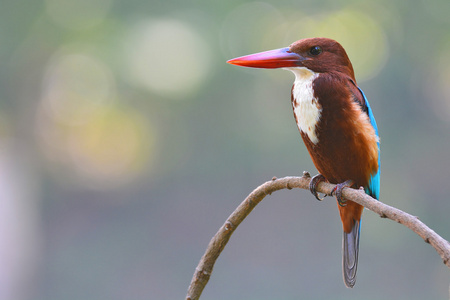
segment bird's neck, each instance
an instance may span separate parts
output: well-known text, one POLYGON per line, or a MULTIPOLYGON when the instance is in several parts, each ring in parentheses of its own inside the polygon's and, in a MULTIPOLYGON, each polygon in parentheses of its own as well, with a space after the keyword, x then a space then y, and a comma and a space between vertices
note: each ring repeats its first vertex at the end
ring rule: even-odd
POLYGON ((294 112, 295 120, 296 120, 299 131, 305 133, 311 141, 312 143, 317 144, 319 140, 317 133, 317 126, 320 121, 322 109, 322 107, 318 100, 314 95, 313 82, 320 74, 303 67, 297 67, 288 69, 293 72, 295 76, 294 84, 292 90, 292 105, 294 112))

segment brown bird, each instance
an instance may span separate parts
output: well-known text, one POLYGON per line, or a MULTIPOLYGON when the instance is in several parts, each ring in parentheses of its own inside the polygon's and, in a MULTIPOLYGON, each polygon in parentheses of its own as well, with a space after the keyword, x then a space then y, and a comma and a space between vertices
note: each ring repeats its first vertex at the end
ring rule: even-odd
POLYGON ((342 198, 342 188, 347 187, 364 187, 366 193, 377 199, 379 198, 380 182, 380 151, 377 125, 368 101, 361 89, 357 86, 352 65, 343 47, 336 41, 326 38, 310 38, 297 41, 288 47, 240 57, 228 61, 228 63, 241 66, 257 68, 284 68, 294 73, 295 77, 291 95, 291 101, 296 123, 313 162, 319 172, 311 181, 310 190, 318 200, 322 200, 315 190, 319 182, 325 180, 338 185, 334 189, 343 226, 343 276, 346 287, 353 287, 355 283, 358 260, 362 206, 342 198))

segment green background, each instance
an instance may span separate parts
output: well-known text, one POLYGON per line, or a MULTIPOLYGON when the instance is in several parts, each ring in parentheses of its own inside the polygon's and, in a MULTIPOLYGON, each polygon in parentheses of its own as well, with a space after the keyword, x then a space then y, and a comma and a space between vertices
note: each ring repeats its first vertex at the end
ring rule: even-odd
MULTIPOLYGON (((241 68, 224 63, 233 57, 286 46, 304 37, 323 36, 337 39, 347 51, 353 63, 358 83, 371 103, 381 137, 381 200, 417 216, 446 239, 450 238, 449 204, 450 144, 450 4, 449 0, 379 1, 272 0, 263 2, 182 0, 71 0, 21 1, 3 0, 0 4, 0 192, 0 298, 6 300, 39 299, 183 299, 196 266, 212 236, 238 204, 257 186, 275 176, 300 175, 305 170, 316 173, 295 125, 290 104, 291 73, 281 70, 261 70, 241 68)), ((450 274, 435 250, 406 228, 366 211, 363 218, 358 279, 354 289, 345 289, 341 276, 341 227, 335 201, 330 198, 320 204, 305 190, 281 191, 265 199, 239 227, 218 261, 202 299, 448 299, 450 274)))

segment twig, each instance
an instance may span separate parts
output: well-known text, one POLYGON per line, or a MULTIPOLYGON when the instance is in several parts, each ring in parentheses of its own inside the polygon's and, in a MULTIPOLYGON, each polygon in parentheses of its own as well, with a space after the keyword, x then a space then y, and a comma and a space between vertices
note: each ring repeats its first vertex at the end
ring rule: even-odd
MULTIPOLYGON (((198 300, 212 273, 215 262, 224 248, 233 233, 238 226, 264 197, 282 189, 289 189, 296 188, 309 189, 310 175, 305 171, 302 177, 285 177, 280 179, 274 178, 270 181, 266 182, 254 190, 237 208, 230 216, 211 240, 195 271, 187 293, 186 300, 198 300)), ((445 265, 450 268, 450 243, 437 234, 416 217, 374 199, 366 194, 361 190, 357 190, 346 187, 343 191, 343 195, 346 199, 357 203, 376 213, 381 217, 390 219, 404 225, 421 237, 435 249, 441 257, 445 265)), ((335 185, 326 182, 322 182, 316 187, 319 192, 330 195, 335 185)))

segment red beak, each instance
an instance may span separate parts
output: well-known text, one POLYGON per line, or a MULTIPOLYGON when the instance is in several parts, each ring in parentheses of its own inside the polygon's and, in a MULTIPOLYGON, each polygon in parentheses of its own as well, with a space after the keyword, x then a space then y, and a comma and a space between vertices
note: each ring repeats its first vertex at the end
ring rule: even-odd
POLYGON ((301 56, 297 54, 290 51, 288 47, 285 48, 277 49, 258 53, 240 57, 229 60, 226 62, 228 63, 240 66, 258 68, 266 68, 271 69, 278 68, 291 67, 302 66, 301 62, 306 59, 301 56))

